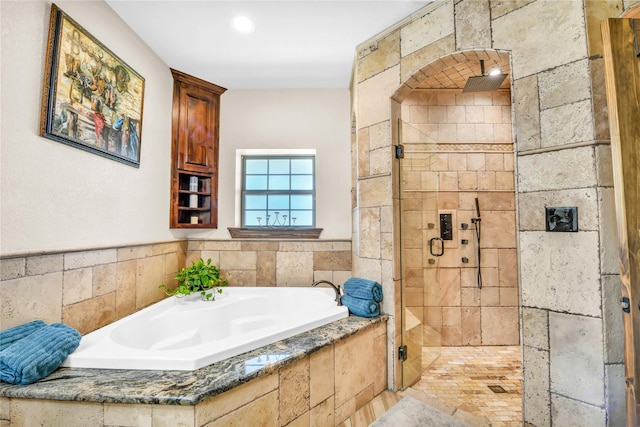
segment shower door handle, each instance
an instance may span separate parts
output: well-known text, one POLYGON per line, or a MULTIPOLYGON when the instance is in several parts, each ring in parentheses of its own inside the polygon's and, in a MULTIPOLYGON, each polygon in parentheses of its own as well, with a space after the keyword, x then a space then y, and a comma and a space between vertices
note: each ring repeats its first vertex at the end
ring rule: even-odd
POLYGON ((432 256, 439 257, 443 255, 444 253, 444 241, 442 238, 438 237, 434 237, 429 240, 429 246, 430 252, 432 256), (436 253, 434 253, 434 241, 440 241, 440 252, 436 253))

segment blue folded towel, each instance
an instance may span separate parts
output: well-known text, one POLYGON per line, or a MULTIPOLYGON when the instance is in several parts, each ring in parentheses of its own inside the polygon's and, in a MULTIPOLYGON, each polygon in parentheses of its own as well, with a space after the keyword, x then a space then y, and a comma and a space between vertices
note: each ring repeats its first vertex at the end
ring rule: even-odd
POLYGON ((17 326, 16 326, 0 332, 0 352, 15 342, 21 339, 26 337, 31 334, 37 330, 46 326, 45 322, 41 320, 36 320, 17 326))
POLYGON ((376 281, 355 277, 351 277, 344 283, 343 287, 346 294, 356 298, 367 299, 372 299, 376 302, 382 301, 383 297, 382 286, 376 281))
POLYGON ((47 376, 57 369, 60 365, 80 344, 81 336, 75 329, 60 323, 53 324, 40 328, 31 334, 12 344, 0 352, 0 380, 10 383, 23 385, 32 383, 47 376))
POLYGON ((380 308, 378 303, 371 299, 367 300, 353 297, 348 295, 342 295, 342 304, 347 307, 352 314, 363 317, 377 317, 380 313, 380 308))

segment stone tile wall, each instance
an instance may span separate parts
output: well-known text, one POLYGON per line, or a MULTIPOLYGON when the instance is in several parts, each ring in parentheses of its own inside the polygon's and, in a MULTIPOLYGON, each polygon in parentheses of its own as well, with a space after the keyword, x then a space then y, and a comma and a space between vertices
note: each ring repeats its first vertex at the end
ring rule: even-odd
POLYGON ((234 241, 228 240, 171 242, 60 253, 52 253, 7 257, 1 258, 0 304, 2 308, 0 326, 3 330, 38 318, 48 322, 63 322, 86 334, 160 300, 166 297, 159 284, 175 285, 174 277, 179 269, 200 257, 209 258, 218 265, 231 286, 308 286, 315 280, 325 279, 340 285, 351 276, 351 241, 234 241))
MULTIPOLYGON (((537 427, 572 425, 607 426, 625 425, 621 312, 616 305, 620 287, 615 250, 615 223, 601 39, 599 23, 607 17, 618 17, 628 4, 621 1, 599 2, 552 2, 540 0, 483 3, 473 0, 440 0, 426 6, 396 27, 361 45, 354 74, 354 139, 355 204, 353 214, 354 274, 381 280, 386 293, 397 299, 384 301, 385 312, 392 314, 395 327, 389 329, 390 348, 395 348, 400 331, 399 276, 397 227, 382 220, 384 212, 393 212, 397 173, 392 164, 383 163, 374 151, 393 153, 393 144, 397 143, 395 124, 402 115, 400 104, 425 78, 464 60, 464 52, 473 49, 489 56, 499 51, 510 55, 516 175, 517 237, 524 357, 524 424, 537 427), (576 233, 548 233, 544 231, 544 206, 578 206, 580 230, 576 233), (571 384, 570 378, 579 378, 595 390, 586 397, 579 384, 571 384), (377 228, 363 218, 376 211, 381 219, 377 228), (383 247, 380 253, 369 250, 379 241, 383 247)), ((390 358, 390 384, 400 387, 400 366, 390 358)))
POLYGON ((184 265, 187 245, 185 241, 172 242, 69 252, 61 252, 0 258, 0 303, 2 310, 0 317, 0 326, 2 330, 39 318, 49 323, 62 322, 75 328, 82 334, 88 333, 160 300, 165 296, 159 285, 163 283, 171 284, 178 270, 184 265))
POLYGON ((260 240, 193 240, 189 241, 187 252, 187 264, 200 258, 211 259, 213 263, 219 266, 223 275, 228 281, 230 286, 309 286, 315 280, 327 280, 341 286, 351 275, 352 256, 350 240, 303 240, 280 241, 260 240))
POLYGON ((408 124, 403 125, 403 142, 405 155, 402 161, 402 220, 403 267, 406 289, 405 305, 416 314, 422 311, 426 341, 432 340, 432 330, 441 332, 441 346, 478 345, 519 345, 519 312, 514 181, 514 159, 511 132, 510 93, 503 92, 462 93, 450 90, 414 91, 401 104, 402 117, 408 124), (430 256, 429 239, 439 236, 439 216, 442 212, 453 216, 453 239, 444 243, 444 255, 439 257, 430 256), (475 202, 477 196, 481 210, 482 289, 478 288, 475 226, 470 219, 477 216, 475 202))
POLYGON ((34 425, 44 423, 56 425, 133 425, 141 427, 182 426, 224 426, 237 425, 307 427, 331 427, 341 423, 387 388, 386 377, 386 327, 384 322, 361 331, 350 337, 332 344, 306 357, 280 368, 276 371, 194 405, 135 405, 104 403, 72 402, 0 398, 0 425, 34 425))

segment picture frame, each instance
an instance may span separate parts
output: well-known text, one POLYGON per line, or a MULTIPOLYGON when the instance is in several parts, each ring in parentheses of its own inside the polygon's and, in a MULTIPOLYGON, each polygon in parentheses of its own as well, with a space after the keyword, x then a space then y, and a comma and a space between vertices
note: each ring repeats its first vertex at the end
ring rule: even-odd
POLYGON ((45 65, 40 124, 40 135, 47 138, 138 168, 140 161, 144 91, 145 79, 54 4, 52 3, 45 65))

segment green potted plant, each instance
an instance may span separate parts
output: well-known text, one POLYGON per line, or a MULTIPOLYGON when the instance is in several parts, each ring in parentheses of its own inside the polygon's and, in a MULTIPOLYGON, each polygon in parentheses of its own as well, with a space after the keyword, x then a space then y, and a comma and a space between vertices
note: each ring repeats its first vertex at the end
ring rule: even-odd
POLYGON ((164 283, 159 287, 164 289, 166 294, 170 296, 183 297, 199 292, 202 300, 211 301, 215 300, 215 293, 222 294, 222 286, 227 286, 227 281, 220 277, 220 270, 216 265, 212 264, 210 258, 205 262, 202 258, 196 262, 192 262, 191 266, 181 269, 175 277, 178 282, 178 286, 173 289, 169 289, 164 283))

